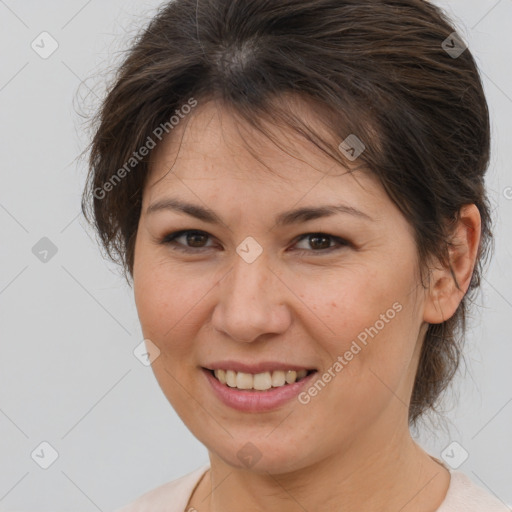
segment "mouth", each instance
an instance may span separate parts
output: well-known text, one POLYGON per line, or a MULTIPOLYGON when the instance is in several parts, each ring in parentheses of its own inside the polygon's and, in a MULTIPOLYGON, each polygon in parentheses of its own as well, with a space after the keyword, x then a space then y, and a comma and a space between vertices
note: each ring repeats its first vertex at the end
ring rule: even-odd
POLYGON ((235 388, 239 390, 264 392, 276 388, 283 388, 292 385, 305 379, 310 375, 317 371, 313 369, 309 370, 303 369, 288 369, 268 371, 257 373, 238 372, 233 370, 225 369, 213 369, 203 368, 208 372, 219 382, 225 386, 231 388, 235 388))
POLYGON ((248 413, 262 413, 276 411, 290 403, 316 378, 317 370, 299 366, 295 367, 276 362, 266 362, 247 364, 234 361, 220 361, 208 367, 201 367, 208 386, 211 391, 224 405, 241 412, 248 413))

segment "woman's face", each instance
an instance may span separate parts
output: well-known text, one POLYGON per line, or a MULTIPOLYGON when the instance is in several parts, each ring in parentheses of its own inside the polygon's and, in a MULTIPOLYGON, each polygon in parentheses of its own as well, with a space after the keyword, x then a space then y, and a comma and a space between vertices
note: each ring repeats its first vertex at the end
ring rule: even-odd
MULTIPOLYGON (((145 188, 135 247, 134 294, 143 333, 161 352, 151 365, 164 394, 193 434, 217 457, 235 467, 280 473, 303 468, 331 457, 364 451, 371 457, 377 456, 397 432, 406 433, 408 408, 422 338, 426 327, 423 317, 425 292, 420 283, 413 231, 376 179, 360 170, 350 174, 310 143, 285 129, 273 131, 298 158, 284 152, 258 132, 210 103, 200 104, 189 117, 181 122, 152 154, 152 170, 145 188), (189 214, 174 208, 150 208, 171 201, 190 204, 189 214), (210 370, 229 370, 227 385, 216 379, 210 370), (310 214, 291 211, 329 207, 331 214, 310 214), (294 370, 308 370, 307 376, 291 384, 282 382, 294 379, 294 370), (173 241, 163 242, 169 234, 187 230, 173 241), (248 151, 243 139, 252 147, 259 161, 248 151)), ((312 124, 317 123, 305 106, 301 112, 312 124)))

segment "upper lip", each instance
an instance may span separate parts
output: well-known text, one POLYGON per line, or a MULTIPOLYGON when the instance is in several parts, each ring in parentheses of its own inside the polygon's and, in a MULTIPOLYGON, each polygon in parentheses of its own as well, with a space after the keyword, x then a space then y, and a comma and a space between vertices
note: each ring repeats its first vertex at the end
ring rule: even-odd
POLYGON ((222 361, 214 362, 204 366, 205 369, 214 370, 220 369, 246 373, 255 374, 280 370, 297 370, 295 371, 304 370, 314 370, 314 368, 309 367, 298 364, 288 363, 290 362, 266 361, 255 363, 247 363, 231 360, 222 361))

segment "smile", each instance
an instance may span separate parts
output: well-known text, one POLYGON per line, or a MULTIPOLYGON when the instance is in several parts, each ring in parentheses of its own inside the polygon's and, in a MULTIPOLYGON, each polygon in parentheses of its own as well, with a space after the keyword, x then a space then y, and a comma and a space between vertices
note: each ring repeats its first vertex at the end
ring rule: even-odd
POLYGON ((217 370, 211 371, 216 379, 223 384, 232 388, 236 388, 242 390, 249 390, 266 391, 272 388, 276 388, 286 386, 292 384, 301 380, 315 370, 278 370, 259 373, 254 374, 242 372, 237 372, 232 370, 216 369, 217 370))
POLYGON ((247 413, 259 413, 268 412, 279 409, 288 403, 292 403, 303 389, 308 386, 315 377, 317 370, 298 369, 278 369, 284 365, 253 365, 258 367, 253 369, 254 373, 249 373, 247 365, 238 364, 239 369, 246 371, 224 370, 219 363, 214 369, 202 367, 202 372, 206 379, 207 386, 218 400, 230 408, 247 413), (269 366, 274 366, 275 369, 269 368, 269 366))

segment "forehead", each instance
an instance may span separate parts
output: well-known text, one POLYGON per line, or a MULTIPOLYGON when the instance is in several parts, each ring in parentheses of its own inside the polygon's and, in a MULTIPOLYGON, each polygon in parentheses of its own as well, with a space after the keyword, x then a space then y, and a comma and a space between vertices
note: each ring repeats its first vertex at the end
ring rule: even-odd
MULTIPOLYGON (((299 199, 301 194, 314 200, 326 195, 330 190, 330 195, 342 185, 346 195, 359 188, 360 199, 382 195, 382 190, 373 175, 363 169, 353 172, 334 160, 291 128, 273 123, 269 119, 262 124, 269 137, 215 101, 202 102, 170 132, 155 149, 151 155, 150 172, 144 192, 144 203, 168 191, 186 186, 204 195, 206 191, 217 193, 230 187, 236 187, 240 195, 248 196, 257 192, 268 194, 278 193, 284 200, 283 193, 291 194, 290 200, 299 199)), ((294 113, 336 148, 336 139, 307 103, 292 100, 291 104, 294 113)))

